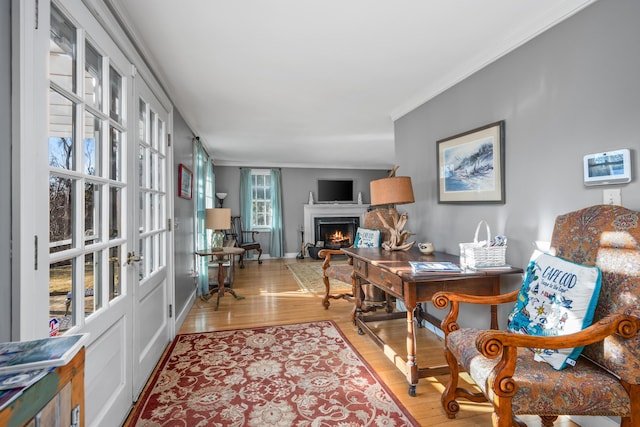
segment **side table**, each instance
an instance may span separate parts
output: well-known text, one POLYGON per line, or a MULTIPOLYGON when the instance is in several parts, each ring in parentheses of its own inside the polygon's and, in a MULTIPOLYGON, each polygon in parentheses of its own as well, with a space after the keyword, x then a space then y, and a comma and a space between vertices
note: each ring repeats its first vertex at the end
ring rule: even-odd
MULTIPOLYGON (((237 295, 235 291, 231 288, 231 283, 229 283, 229 287, 225 286, 224 273, 224 264, 227 257, 231 257, 237 255, 242 255, 245 251, 244 249, 236 247, 224 247, 216 251, 206 250, 208 251, 198 251, 195 253, 199 256, 215 257, 218 264, 218 270, 217 283, 207 294, 202 296, 202 299, 207 301, 215 294, 217 294, 215 309, 218 310, 220 298, 224 295, 225 291, 233 295, 236 300, 244 299, 244 297, 237 295)), ((233 263, 230 259, 230 268, 233 268, 233 263)))

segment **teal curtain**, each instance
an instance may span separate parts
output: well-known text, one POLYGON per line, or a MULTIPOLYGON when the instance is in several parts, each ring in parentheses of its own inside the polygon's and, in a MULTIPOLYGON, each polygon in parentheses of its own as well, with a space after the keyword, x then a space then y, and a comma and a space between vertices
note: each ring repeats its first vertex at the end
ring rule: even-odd
POLYGON ((240 168, 240 214, 241 220, 245 228, 250 229, 252 225, 251 219, 252 201, 252 189, 251 168, 240 168))
MULTIPOLYGON (((205 226, 206 209, 213 207, 213 197, 215 185, 212 165, 209 156, 198 139, 194 139, 194 173, 195 223, 195 237, 194 241, 195 247, 195 251, 204 250, 209 247, 209 236, 205 226)), ((198 286, 197 291, 198 295, 205 295, 209 290, 208 267, 208 257, 197 256, 198 286)))
POLYGON ((284 257, 282 225, 282 210, 281 169, 270 169, 271 183, 271 196, 272 218, 272 222, 270 244, 270 257, 280 258, 284 257))

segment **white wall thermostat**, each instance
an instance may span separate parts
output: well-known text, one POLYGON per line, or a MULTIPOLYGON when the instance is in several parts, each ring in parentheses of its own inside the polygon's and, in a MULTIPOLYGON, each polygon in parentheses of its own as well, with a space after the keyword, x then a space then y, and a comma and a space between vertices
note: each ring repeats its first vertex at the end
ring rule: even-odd
POLYGON ((631 158, 629 149, 621 149, 613 151, 590 154, 584 156, 584 184, 588 186, 627 183, 631 181, 631 158))

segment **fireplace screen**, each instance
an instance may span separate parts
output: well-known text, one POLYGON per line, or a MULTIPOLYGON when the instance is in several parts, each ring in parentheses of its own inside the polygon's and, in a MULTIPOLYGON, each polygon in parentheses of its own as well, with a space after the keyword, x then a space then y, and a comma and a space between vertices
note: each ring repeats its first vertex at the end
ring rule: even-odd
POLYGON ((317 241, 323 242, 322 247, 329 249, 338 249, 352 246, 359 223, 359 218, 355 217, 329 217, 325 218, 315 218, 315 236, 317 241))

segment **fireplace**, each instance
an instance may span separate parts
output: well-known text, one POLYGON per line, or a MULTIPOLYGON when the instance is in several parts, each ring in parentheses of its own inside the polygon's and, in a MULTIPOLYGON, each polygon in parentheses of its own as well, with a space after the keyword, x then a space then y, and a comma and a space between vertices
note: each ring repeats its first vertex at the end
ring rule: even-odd
POLYGON ((314 224, 316 241, 322 241, 321 247, 329 249, 339 249, 343 247, 349 247, 353 245, 356 232, 360 221, 359 217, 315 217, 314 224))
MULTIPOLYGON (((304 204, 304 223, 303 230, 305 245, 314 246, 317 241, 324 241, 324 236, 317 235, 317 229, 315 218, 322 218, 330 220, 337 218, 358 218, 358 224, 362 224, 366 212, 369 205, 363 204, 318 204, 304 204)), ((357 225, 352 234, 352 242, 355 235, 357 225)))

